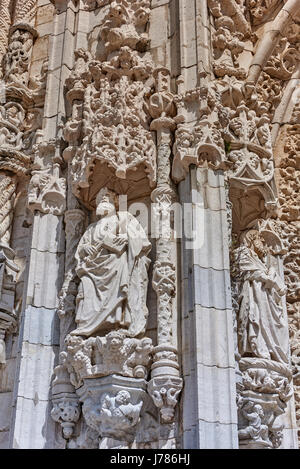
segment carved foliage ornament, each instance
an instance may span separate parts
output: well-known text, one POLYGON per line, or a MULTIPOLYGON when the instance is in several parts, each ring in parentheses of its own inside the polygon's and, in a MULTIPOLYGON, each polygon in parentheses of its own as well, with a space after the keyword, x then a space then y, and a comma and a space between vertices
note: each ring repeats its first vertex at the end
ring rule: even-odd
POLYGON ((100 337, 90 338, 85 340, 79 337, 68 335, 66 339, 66 352, 63 352, 62 358, 70 373, 72 384, 77 388, 81 386, 84 378, 107 376, 114 374, 118 374, 125 376, 139 378, 147 378, 148 373, 151 362, 152 352, 153 348, 151 339, 147 338, 139 339, 133 339, 127 338, 124 334, 117 331, 112 331, 104 337, 100 337))
POLYGON ((183 94, 179 94, 175 99, 178 110, 178 116, 174 119, 178 122, 173 150, 174 156, 172 171, 172 178, 177 183, 184 179, 187 173, 190 164, 194 164, 198 166, 207 166, 213 169, 223 169, 227 168, 224 141, 221 131, 223 124, 222 118, 219 117, 220 96, 214 86, 204 86, 195 90, 183 94), (185 118, 184 106, 196 106, 193 112, 197 112, 199 119, 195 127, 184 123, 185 118))
POLYGON ((281 0, 248 0, 248 6, 250 10, 251 15, 253 16, 254 24, 258 24, 264 22, 265 18, 268 18, 270 13, 272 13, 277 6, 281 3, 281 0))
POLYGON ((128 46, 133 49, 144 51, 147 45, 148 37, 145 32, 145 25, 148 23, 150 11, 150 0, 114 0, 110 2, 109 9, 100 31, 100 37, 104 40, 107 53, 118 49, 123 46, 128 46))
POLYGON ((215 31, 213 36, 214 56, 214 72, 218 77, 233 76, 243 80, 246 76, 246 72, 243 68, 239 66, 238 57, 243 52, 245 45, 244 40, 250 35, 250 26, 245 18, 243 9, 241 4, 235 0, 230 0, 225 2, 220 0, 208 0, 208 6, 214 19, 215 27, 215 31))
POLYGON ((39 210, 44 213, 50 213, 54 215, 62 215, 66 206, 66 180, 59 177, 59 165, 55 164, 53 174, 48 170, 33 171, 28 190, 28 205, 31 210, 39 210))
MULTIPOLYGON (((152 64, 141 59, 138 53, 126 46, 121 48, 118 54, 108 62, 86 61, 79 78, 73 79, 72 88, 68 95, 72 101, 79 84, 89 73, 93 80, 86 88, 82 102, 83 121, 81 126, 79 117, 74 116, 68 124, 64 134, 65 139, 71 144, 64 154, 65 158, 73 157, 71 167, 75 193, 79 195, 80 187, 87 187, 88 179, 96 160, 100 161, 105 164, 121 179, 125 179, 129 171, 135 171, 140 167, 144 167, 149 180, 150 187, 154 185, 156 180, 156 148, 153 136, 149 129, 150 121, 150 116, 147 110, 147 94, 151 91, 146 82, 153 70, 152 64)), ((75 101, 73 108, 77 105, 75 101)))

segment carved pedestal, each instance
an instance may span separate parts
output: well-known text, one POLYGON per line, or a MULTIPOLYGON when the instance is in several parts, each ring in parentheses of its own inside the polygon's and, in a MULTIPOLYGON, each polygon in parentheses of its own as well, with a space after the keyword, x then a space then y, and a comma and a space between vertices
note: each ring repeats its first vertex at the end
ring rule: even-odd
POLYGON ((273 448, 277 448, 281 445, 282 439, 282 427, 277 423, 277 418, 285 412, 287 406, 287 402, 292 395, 292 389, 291 384, 292 376, 288 367, 282 364, 268 360, 252 358, 243 358, 240 362, 240 368, 242 372, 242 382, 240 392, 238 399, 239 419, 239 433, 240 447, 248 449, 273 448))
POLYGON ((143 402, 146 398, 146 381, 142 379, 127 378, 122 376, 115 375, 111 375, 103 378, 84 379, 84 384, 76 391, 82 403, 82 411, 87 425, 97 432, 101 440, 100 447, 106 446, 103 439, 110 439, 109 446, 119 446, 126 447, 134 441, 135 437, 136 427, 139 421, 141 411, 143 406, 143 402))

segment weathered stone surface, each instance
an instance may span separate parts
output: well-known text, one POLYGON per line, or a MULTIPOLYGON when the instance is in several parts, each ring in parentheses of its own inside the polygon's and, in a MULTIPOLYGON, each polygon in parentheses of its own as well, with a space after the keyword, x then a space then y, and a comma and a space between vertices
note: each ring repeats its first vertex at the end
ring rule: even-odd
POLYGON ((299 142, 299 73, 300 19, 299 0, 79 0, 0 0, 0 448, 30 448, 171 449, 178 448, 296 448, 300 417, 300 391, 299 142))

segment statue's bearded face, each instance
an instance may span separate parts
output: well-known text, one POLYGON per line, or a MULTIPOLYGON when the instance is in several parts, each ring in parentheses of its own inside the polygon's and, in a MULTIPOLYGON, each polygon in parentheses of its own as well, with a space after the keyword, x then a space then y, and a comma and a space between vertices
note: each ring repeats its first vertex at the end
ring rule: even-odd
POLYGON ((111 214, 115 212, 115 207, 114 200, 112 196, 113 195, 108 192, 102 192, 104 193, 100 195, 98 199, 98 203, 96 211, 96 215, 101 217, 102 216, 110 215, 111 214))

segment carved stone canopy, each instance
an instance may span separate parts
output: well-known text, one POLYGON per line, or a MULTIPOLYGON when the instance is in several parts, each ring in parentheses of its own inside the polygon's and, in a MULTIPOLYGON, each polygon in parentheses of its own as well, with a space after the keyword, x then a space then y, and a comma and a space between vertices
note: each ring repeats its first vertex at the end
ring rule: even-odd
POLYGON ((267 213, 274 213, 277 208, 277 202, 272 191, 271 192, 270 188, 268 192, 263 184, 259 185, 249 181, 249 187, 247 187, 246 183, 242 184, 239 180, 234 180, 230 180, 230 199, 233 205, 232 210, 233 230, 236 234, 245 229, 258 219, 261 218, 265 218, 267 213))
POLYGON ((92 166, 88 184, 85 184, 84 187, 79 187, 75 188, 74 193, 78 198, 88 209, 93 210, 95 209, 96 201, 96 196, 101 189, 105 187, 119 195, 126 195, 128 202, 149 196, 153 189, 150 187, 149 180, 145 173, 143 165, 127 172, 126 179, 122 179, 118 178, 113 170, 98 160, 95 160, 92 166))

